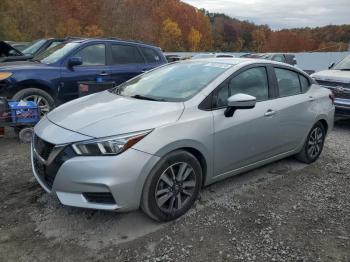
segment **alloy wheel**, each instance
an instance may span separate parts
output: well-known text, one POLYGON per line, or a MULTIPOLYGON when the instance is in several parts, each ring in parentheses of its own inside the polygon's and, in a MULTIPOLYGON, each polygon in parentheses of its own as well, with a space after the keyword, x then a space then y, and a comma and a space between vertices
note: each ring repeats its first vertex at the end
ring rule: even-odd
POLYGON ((193 168, 187 163, 183 162, 179 162, 174 164, 170 166, 163 172, 159 178, 156 186, 155 195, 156 202, 159 209, 166 213, 173 213, 179 210, 186 205, 193 196, 195 192, 196 182, 196 177, 193 168))
POLYGON ((323 145, 324 135, 322 129, 319 127, 317 127, 313 129, 309 137, 309 140, 307 146, 307 152, 310 158, 311 157, 313 159, 317 157, 321 152, 323 145))
POLYGON ((47 114, 50 110, 50 106, 48 101, 43 96, 37 95, 32 95, 25 97, 21 100, 28 101, 32 101, 36 103, 40 109, 41 111, 41 115, 43 115, 47 114))

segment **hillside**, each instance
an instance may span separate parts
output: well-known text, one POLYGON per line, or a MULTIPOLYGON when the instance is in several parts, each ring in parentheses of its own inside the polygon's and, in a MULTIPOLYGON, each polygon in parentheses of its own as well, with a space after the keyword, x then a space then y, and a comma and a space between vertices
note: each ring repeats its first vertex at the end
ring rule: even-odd
POLYGON ((350 39, 350 25, 320 27, 273 31, 266 25, 257 25, 248 21, 241 21, 222 14, 210 13, 204 10, 199 10, 178 0, 88 0, 42 0, 38 1, 26 0, 1 0, 0 7, 0 39, 26 41, 45 37, 58 36, 115 37, 138 40, 157 45, 168 51, 210 51, 214 50, 227 51, 243 51, 268 52, 289 51, 293 52, 318 50, 323 51, 342 51, 347 50, 350 39))

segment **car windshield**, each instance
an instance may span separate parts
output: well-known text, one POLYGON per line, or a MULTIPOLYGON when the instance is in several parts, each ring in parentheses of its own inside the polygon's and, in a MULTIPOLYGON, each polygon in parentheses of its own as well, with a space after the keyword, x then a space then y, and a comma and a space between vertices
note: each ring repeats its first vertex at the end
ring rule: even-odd
POLYGON ((347 57, 340 61, 333 69, 338 70, 350 70, 350 56, 347 56, 347 57))
POLYGON ((33 42, 26 48, 22 51, 23 54, 28 55, 34 55, 45 42, 46 40, 44 39, 40 39, 42 40, 38 40, 33 42))
POLYGON ((124 96, 133 97, 139 99, 170 102, 179 102, 184 101, 192 97, 222 73, 232 66, 232 64, 207 62, 199 62, 186 62, 171 64, 161 67, 150 72, 139 76, 130 80, 111 90, 110 91, 116 94, 124 96))
POLYGON ((45 64, 51 64, 56 62, 66 55, 67 54, 72 50, 80 44, 78 43, 64 43, 48 49, 46 51, 39 55, 33 58, 35 59, 32 60, 38 61, 45 64))

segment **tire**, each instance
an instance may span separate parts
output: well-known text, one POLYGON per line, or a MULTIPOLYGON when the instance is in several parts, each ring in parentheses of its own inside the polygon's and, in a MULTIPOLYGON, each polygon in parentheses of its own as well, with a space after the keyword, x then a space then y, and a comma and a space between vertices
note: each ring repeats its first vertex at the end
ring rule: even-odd
POLYGON ((40 89, 34 88, 27 88, 21 90, 14 95, 12 99, 18 101, 22 100, 27 101, 33 101, 37 103, 41 110, 41 114, 43 115, 47 113, 52 110, 55 106, 54 100, 52 96, 48 93, 47 92, 40 89))
POLYGON ((19 138, 22 143, 30 143, 32 141, 33 133, 33 128, 29 127, 26 127, 20 130, 18 136, 19 134, 19 138))
POLYGON ((173 220, 185 214, 192 206, 198 197, 202 182, 202 169, 200 163, 193 155, 186 151, 182 150, 178 150, 168 154, 162 158, 152 171, 146 181, 143 190, 141 204, 142 210, 150 217, 155 220, 164 222, 173 220))
POLYGON ((300 161, 309 164, 315 162, 319 157, 322 152, 324 144, 326 133, 325 128, 322 123, 318 122, 312 128, 308 135, 305 143, 302 149, 295 157, 300 161))

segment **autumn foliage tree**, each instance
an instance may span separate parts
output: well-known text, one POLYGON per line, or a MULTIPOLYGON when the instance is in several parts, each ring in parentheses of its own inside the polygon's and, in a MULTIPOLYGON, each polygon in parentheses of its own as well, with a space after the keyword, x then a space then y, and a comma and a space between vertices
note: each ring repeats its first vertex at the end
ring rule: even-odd
POLYGON ((294 29, 273 31, 266 25, 257 25, 248 21, 241 21, 223 14, 210 13, 203 9, 198 9, 179 0, 34 0, 0 0, 0 39, 19 41, 29 41, 41 38, 73 36, 92 37, 115 37, 142 41, 156 45, 168 51, 188 50, 197 51, 295 52, 316 50, 323 51, 342 51, 347 50, 350 39, 350 25, 330 26, 323 27, 294 29))
POLYGON ((163 48, 164 50, 179 51, 181 47, 181 42, 182 32, 177 23, 173 21, 169 18, 167 18, 167 19, 163 21, 162 26, 160 37, 160 44, 163 48))

